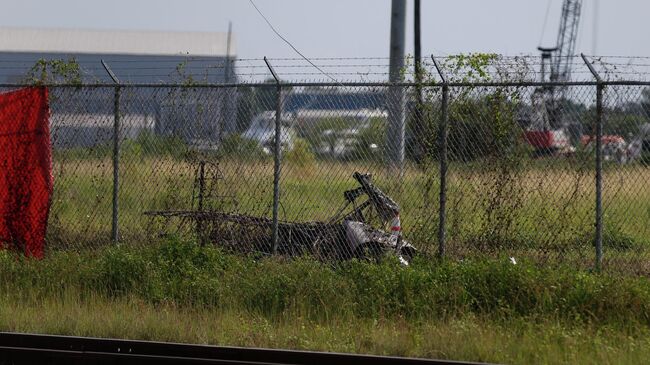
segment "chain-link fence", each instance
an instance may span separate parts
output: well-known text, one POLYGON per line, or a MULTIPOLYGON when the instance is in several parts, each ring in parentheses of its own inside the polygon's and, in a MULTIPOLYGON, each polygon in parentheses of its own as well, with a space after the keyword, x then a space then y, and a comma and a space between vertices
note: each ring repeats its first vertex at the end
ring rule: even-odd
POLYGON ((47 236, 48 248, 92 248, 118 241, 130 244, 146 243, 164 236, 185 236, 232 251, 251 254, 313 255, 326 261, 381 254, 392 249, 406 262, 416 253, 461 258, 476 255, 506 255, 546 263, 622 270, 640 274, 650 274, 650 188, 650 83, 600 77, 597 66, 586 80, 563 82, 536 82, 535 65, 520 60, 466 59, 450 58, 433 67, 423 83, 343 82, 282 82, 218 84, 214 83, 50 85, 51 127, 54 185, 47 236))

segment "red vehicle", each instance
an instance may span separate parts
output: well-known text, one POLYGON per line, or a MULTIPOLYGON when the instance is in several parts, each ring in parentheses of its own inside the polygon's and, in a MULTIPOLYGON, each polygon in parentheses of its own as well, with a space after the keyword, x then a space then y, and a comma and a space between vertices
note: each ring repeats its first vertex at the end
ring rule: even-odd
POLYGON ((544 155, 570 152, 572 147, 569 139, 566 133, 562 130, 530 130, 524 132, 524 138, 528 144, 529 144, 535 149, 536 155, 544 155))
MULTIPOLYGON (((624 163, 628 161, 627 143, 622 136, 616 135, 605 135, 601 137, 603 156, 605 161, 615 160, 619 163, 624 163)), ((581 145, 588 149, 592 149, 597 137, 590 135, 583 135, 581 139, 581 145)))

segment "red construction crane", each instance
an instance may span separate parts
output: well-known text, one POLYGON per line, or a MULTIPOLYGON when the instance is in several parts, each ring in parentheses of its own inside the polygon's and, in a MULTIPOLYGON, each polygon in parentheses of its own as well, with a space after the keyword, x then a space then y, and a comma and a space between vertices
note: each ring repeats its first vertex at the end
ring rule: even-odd
MULTIPOLYGON (((566 87, 560 86, 545 86, 535 91, 532 97, 532 104, 534 111, 526 135, 527 141, 541 154, 554 153, 570 147, 569 137, 566 131, 567 121, 563 120, 562 115, 558 101, 564 99, 566 87)), ((541 81, 559 82, 570 81, 572 58, 575 54, 576 41, 578 34, 578 28, 582 4, 582 0, 564 0, 556 47, 537 47, 541 52, 541 81)))

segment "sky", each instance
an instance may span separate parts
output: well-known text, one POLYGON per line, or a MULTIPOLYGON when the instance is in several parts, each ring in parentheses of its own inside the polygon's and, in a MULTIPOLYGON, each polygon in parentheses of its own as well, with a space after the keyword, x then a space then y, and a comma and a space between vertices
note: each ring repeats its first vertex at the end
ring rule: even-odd
MULTIPOLYGON (((227 31, 228 21, 232 21, 238 58, 285 57, 299 57, 296 53, 273 33, 248 0, 55 0, 1 0, 0 26, 194 31, 227 31)), ((422 0, 422 55, 443 55, 472 52, 490 52, 508 55, 537 54, 537 45, 553 46, 557 36, 562 0, 422 0), (545 15, 549 9, 545 28, 545 15)), ((281 34, 309 58, 331 57, 388 57, 391 0, 253 0, 281 34)), ((577 51, 592 54, 627 56, 650 56, 650 23, 646 20, 650 11, 650 0, 584 0, 577 51), (594 44, 594 20, 597 13, 597 36, 594 44), (594 11, 596 1, 598 12, 594 11)), ((406 54, 413 54, 413 0, 408 0, 406 54)))

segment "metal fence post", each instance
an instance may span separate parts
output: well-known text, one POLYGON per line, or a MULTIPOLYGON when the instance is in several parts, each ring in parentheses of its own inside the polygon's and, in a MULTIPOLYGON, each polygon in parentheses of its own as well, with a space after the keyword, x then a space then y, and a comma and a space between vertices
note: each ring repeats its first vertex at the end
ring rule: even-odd
POLYGON ((602 197, 602 146, 603 124, 603 107, 602 102, 604 86, 600 81, 597 86, 597 102, 596 139, 597 137, 596 146, 597 151, 596 156, 596 233, 595 237, 596 255, 596 267, 599 272, 602 268, 603 252, 602 242, 603 230, 602 197))
POLYGON ((113 180, 112 203, 112 242, 117 243, 119 239, 118 220, 118 215, 119 211, 118 206, 119 184, 119 163, 120 115, 120 97, 121 91, 119 79, 115 75, 104 60, 100 60, 103 66, 115 84, 114 101, 114 115, 113 138, 113 149, 112 153, 113 165, 113 180))
POLYGON ((205 246, 205 236, 203 226, 203 218, 201 215, 204 209, 205 180, 205 160, 200 160, 199 164, 198 179, 198 191, 197 208, 199 215, 197 221, 197 237, 201 246, 205 246))
POLYGON ((596 192, 595 221, 595 238, 596 260, 595 265, 597 272, 602 269, 603 252, 602 241, 603 230, 602 211, 602 144, 603 122, 603 97, 604 83, 592 65, 587 59, 584 54, 580 55, 592 74, 597 79, 596 108, 596 134, 596 182, 595 186, 596 192))
POLYGON ((406 11, 406 0, 392 0, 391 9, 390 36, 389 69, 389 82, 396 84, 388 87, 388 95, 387 110, 388 114, 387 125, 386 140, 388 164, 389 172, 393 173, 397 172, 399 175, 400 187, 403 182, 405 154, 406 118, 405 117, 406 106, 405 87, 397 84, 405 79, 402 73, 404 66, 405 21, 406 11))
POLYGON ((273 193, 272 231, 272 253, 276 255, 278 248, 278 221, 279 199, 280 189, 279 185, 281 165, 281 124, 282 102, 282 86, 277 75, 266 57, 263 58, 272 75, 276 82, 276 100, 275 123, 274 146, 274 170, 273 193))
POLYGON ((445 256, 446 248, 446 214, 447 172, 447 150, 448 128, 448 108, 449 86, 445 77, 433 54, 431 57, 435 67, 442 81, 441 117, 439 135, 439 150, 440 170, 439 215, 438 240, 438 254, 441 258, 445 256))

